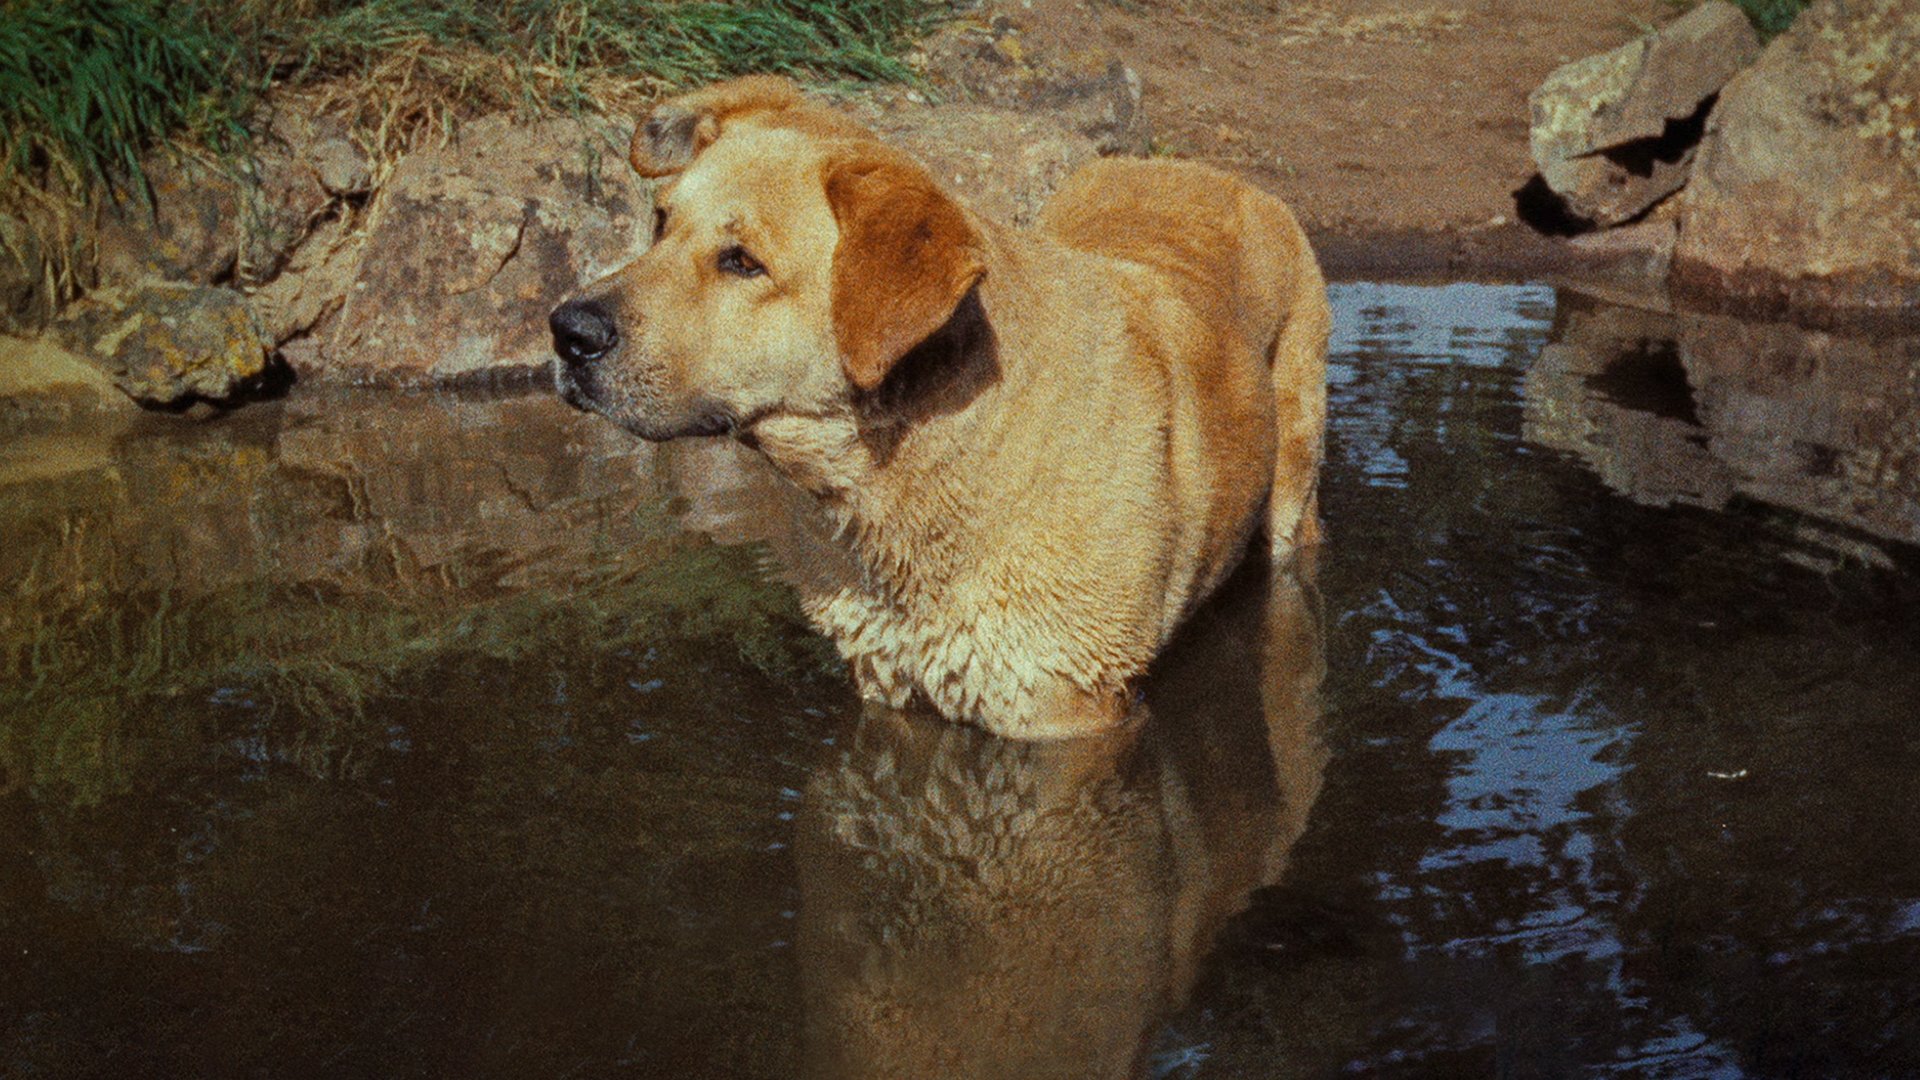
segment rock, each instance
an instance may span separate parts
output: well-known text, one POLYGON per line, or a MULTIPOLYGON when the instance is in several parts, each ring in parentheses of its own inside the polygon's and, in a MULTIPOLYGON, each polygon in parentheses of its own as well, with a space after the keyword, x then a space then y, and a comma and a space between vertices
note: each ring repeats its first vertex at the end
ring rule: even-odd
POLYGON ((232 277, 238 264, 243 204, 249 203, 244 177, 236 169, 189 157, 154 155, 143 163, 147 192, 121 188, 104 205, 98 225, 98 272, 103 284, 124 284, 151 278, 206 284, 232 277))
POLYGON ((58 339, 68 347, 93 357, 125 394, 142 403, 159 406, 184 406, 197 401, 223 401, 255 386, 263 375, 272 345, 244 296, 232 290, 172 282, 150 282, 94 292, 52 328, 58 339))
POLYGON ((1066 48, 1029 40, 1014 17, 1004 14, 966 22, 956 22, 935 33, 923 46, 925 66, 935 85, 967 102, 1050 113, 1068 128, 1091 138, 1100 154, 1145 154, 1149 139, 1139 76, 1113 55, 1098 47, 1066 48))
POLYGON ((868 120, 882 138, 912 154, 965 203, 988 219, 1021 227, 1031 224, 1046 201, 1072 171, 1099 155, 1093 140, 1047 115, 985 106, 955 104, 898 108, 868 120))
POLYGON ((1750 312, 1779 312, 1819 320, 1843 313, 1876 313, 1912 322, 1920 308, 1920 0, 1819 0, 1765 50, 1758 63, 1729 82, 1711 116, 1684 203, 1671 280, 1675 293, 1691 301, 1750 312))
POLYGON ((579 123, 558 121, 518 125, 504 115, 465 124, 456 142, 411 153, 399 163, 375 200, 354 282, 328 334, 307 361, 335 379, 412 386, 545 377, 551 357, 547 312, 577 287, 629 261, 647 247, 649 203, 616 148, 626 144, 579 123))
MULTIPOLYGON (((280 274, 252 294, 251 303, 265 334, 279 347, 310 334, 328 318, 338 312, 359 271, 365 236, 352 218, 342 216, 323 223, 290 255, 280 274)), ((288 361, 317 355, 313 349, 286 349, 288 361)), ((306 374, 305 363, 294 363, 295 372, 306 374)))
POLYGON ((1650 289, 1659 289, 1670 269, 1672 252, 1677 238, 1677 226, 1671 215, 1657 212, 1648 219, 1616 228, 1582 234, 1571 238, 1568 244, 1586 260, 1582 276, 1650 289))
POLYGON ((1575 214, 1605 227, 1631 219, 1685 184, 1706 109, 1728 79, 1759 55, 1758 38, 1742 11, 1724 0, 1710 0, 1658 32, 1609 52, 1583 58, 1557 69, 1530 96, 1532 154, 1545 182, 1575 214))
POLYGON ((289 172, 286 159, 270 156, 212 162, 190 157, 157 157, 145 164, 148 198, 122 188, 105 204, 98 227, 99 275, 110 286, 154 279, 201 284, 254 284, 270 279, 306 233, 308 223, 330 199, 316 178, 289 172))
POLYGON ((364 196, 371 187, 371 167, 366 155, 350 140, 344 121, 294 108, 280 108, 263 120, 246 152, 215 159, 172 153, 153 154, 143 164, 149 199, 132 189, 118 190, 105 206, 99 219, 99 270, 103 284, 123 284, 150 278, 208 284, 258 285, 274 278, 317 221, 331 217, 338 201, 364 196))
POLYGON ((105 373, 84 358, 46 339, 26 339, 0 335, 0 430, 10 433, 46 426, 63 426, 106 418, 119 419, 136 410, 105 373))

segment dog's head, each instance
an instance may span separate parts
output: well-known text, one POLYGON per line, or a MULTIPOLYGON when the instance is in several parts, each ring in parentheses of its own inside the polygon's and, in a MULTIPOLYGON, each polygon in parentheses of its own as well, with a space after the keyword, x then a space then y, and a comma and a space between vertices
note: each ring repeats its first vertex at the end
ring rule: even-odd
POLYGON ((654 243, 646 253, 552 312, 557 384, 563 397, 649 439, 749 431, 766 419, 845 416, 857 394, 878 387, 898 360, 945 323, 985 270, 981 237, 970 219, 919 166, 839 114, 805 102, 788 79, 750 77, 716 85, 658 106, 633 135, 630 161, 640 175, 664 179, 655 196, 654 243))

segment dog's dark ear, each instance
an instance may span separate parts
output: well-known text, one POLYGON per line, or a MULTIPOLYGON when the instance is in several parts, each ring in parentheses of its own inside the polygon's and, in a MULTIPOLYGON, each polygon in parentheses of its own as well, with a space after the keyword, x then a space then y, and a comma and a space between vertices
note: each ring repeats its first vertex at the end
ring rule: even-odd
POLYGON ((719 83, 661 103, 637 126, 630 147, 629 161, 633 169, 643 177, 656 178, 680 172, 717 138, 729 117, 755 112, 794 108, 803 102, 797 86, 789 79, 777 76, 751 76, 719 83))
POLYGON ((826 193, 840 229, 831 270, 831 316, 847 377, 863 391, 877 387, 901 357, 942 326, 985 271, 983 240, 963 210, 939 188, 926 171, 903 156, 875 145, 827 167, 826 193))

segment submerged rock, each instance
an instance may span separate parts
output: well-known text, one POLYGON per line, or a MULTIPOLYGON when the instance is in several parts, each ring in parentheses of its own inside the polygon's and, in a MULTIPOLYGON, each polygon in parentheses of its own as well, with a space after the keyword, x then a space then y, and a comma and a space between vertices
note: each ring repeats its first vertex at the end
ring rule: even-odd
POLYGON ((1546 184, 1579 216, 1600 225, 1613 225, 1631 219, 1685 184, 1706 110, 1724 84, 1759 53, 1758 37, 1742 12, 1726 0, 1710 0, 1658 32, 1611 51, 1577 60, 1558 69, 1530 95, 1532 154, 1546 184))
POLYGON ((641 226, 650 208, 624 161, 624 140, 609 140, 585 125, 563 121, 516 125, 504 115, 466 124, 456 142, 411 153, 400 162, 375 201, 355 275, 337 320, 311 362, 333 377, 360 382, 415 386, 542 377, 552 359, 546 313, 578 286, 625 263, 647 247, 647 230, 641 226))
POLYGON ((1786 310, 1803 316, 1842 308, 1912 317, 1920 304, 1920 0, 1819 0, 1767 48, 1757 64, 1728 83, 1710 119, 1688 190, 1671 280, 1677 292, 1691 299, 1758 312, 1786 310))
POLYGON ((93 293, 54 328, 55 336, 69 347, 89 355, 107 371, 116 386, 135 401, 158 406, 183 405, 197 400, 223 401, 253 386, 263 376, 272 345, 244 296, 231 290, 172 282, 151 282, 93 293))

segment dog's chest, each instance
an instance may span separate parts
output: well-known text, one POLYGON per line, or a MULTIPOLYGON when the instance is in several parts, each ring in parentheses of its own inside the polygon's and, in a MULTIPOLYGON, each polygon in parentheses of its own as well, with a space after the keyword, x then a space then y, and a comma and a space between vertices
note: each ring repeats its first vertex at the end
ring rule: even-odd
POLYGON ((917 693, 950 718, 1025 715, 1035 698, 1063 680, 1083 685, 1093 682, 1112 660, 1091 656, 1072 635, 1034 623, 1002 599, 972 595, 965 589, 951 590, 936 601, 905 601, 853 586, 801 596, 807 614, 849 662, 863 693, 902 708, 917 693))

